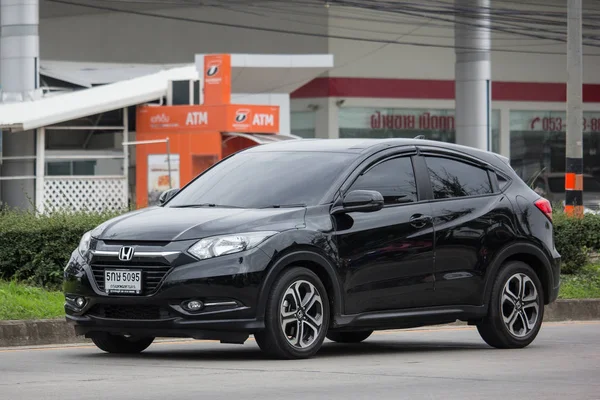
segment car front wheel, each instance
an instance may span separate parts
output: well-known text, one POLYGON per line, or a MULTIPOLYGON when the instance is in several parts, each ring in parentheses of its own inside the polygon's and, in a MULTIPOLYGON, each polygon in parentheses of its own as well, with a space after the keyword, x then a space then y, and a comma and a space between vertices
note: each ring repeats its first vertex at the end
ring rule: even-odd
POLYGON ((499 273, 494 283, 489 306, 488 316, 476 326, 483 340, 491 346, 497 348, 522 348, 528 346, 537 336, 541 327, 544 314, 544 297, 543 288, 537 275, 529 265, 519 261, 506 263, 499 273))
POLYGON ((265 318, 266 329, 254 335, 261 350, 273 357, 287 359, 297 359, 313 357, 318 351, 324 340, 328 329, 330 312, 328 296, 324 286, 317 275, 308 269, 300 267, 295 267, 285 271, 272 287, 268 300, 265 318))
POLYGON ((115 335, 107 333, 100 333, 95 335, 91 338, 94 344, 100 349, 108 353, 127 354, 133 354, 140 353, 149 347, 153 342, 155 338, 153 337, 131 337, 120 335, 115 335))

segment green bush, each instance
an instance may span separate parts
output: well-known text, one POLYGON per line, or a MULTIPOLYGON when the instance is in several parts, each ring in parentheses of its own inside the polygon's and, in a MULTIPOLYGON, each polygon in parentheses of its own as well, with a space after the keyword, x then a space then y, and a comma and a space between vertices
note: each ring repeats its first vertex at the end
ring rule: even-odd
POLYGON ((82 213, 55 213, 44 216, 37 216, 30 212, 4 211, 0 213, 0 279, 9 280, 13 279, 52 289, 60 288, 63 270, 72 252, 76 249, 83 234, 116 214, 82 213))
MULTIPOLYGON (((60 289, 63 269, 72 253, 77 247, 83 234, 105 221, 119 214, 117 213, 56 213, 45 216, 37 216, 31 213, 14 211, 0 211, 0 280, 16 280, 51 289, 60 289)), ((562 274, 578 274, 588 263, 590 255, 600 253, 600 216, 587 214, 583 219, 569 218, 559 209, 555 209, 554 217, 555 243, 563 261, 562 274)))
POLYGON ((580 271, 583 266, 587 264, 590 250, 598 247, 588 245, 594 241, 587 238, 592 234, 585 229, 591 224, 586 222, 592 218, 598 219, 596 216, 591 216, 586 215, 583 219, 569 217, 565 214, 560 212, 554 214, 554 231, 555 245, 562 258, 562 265, 561 272, 565 274, 574 274, 580 271))

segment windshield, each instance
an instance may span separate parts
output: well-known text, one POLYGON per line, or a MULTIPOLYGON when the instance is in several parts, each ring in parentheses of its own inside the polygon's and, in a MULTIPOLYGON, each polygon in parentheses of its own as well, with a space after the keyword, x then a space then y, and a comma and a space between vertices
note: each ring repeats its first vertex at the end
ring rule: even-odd
POLYGON ((309 206, 318 204, 335 180, 348 167, 356 156, 351 154, 322 152, 244 152, 235 155, 215 166, 197 179, 173 198, 166 206, 171 207, 216 206, 251 208, 261 208, 277 206, 309 206))
MULTIPOLYGON (((555 193, 560 192, 565 192, 565 180, 564 176, 562 177, 553 177, 548 179, 549 184, 550 188, 550 191, 555 193)), ((584 176, 584 180, 583 185, 584 191, 591 192, 600 192, 600 184, 597 180, 590 176, 584 176)))

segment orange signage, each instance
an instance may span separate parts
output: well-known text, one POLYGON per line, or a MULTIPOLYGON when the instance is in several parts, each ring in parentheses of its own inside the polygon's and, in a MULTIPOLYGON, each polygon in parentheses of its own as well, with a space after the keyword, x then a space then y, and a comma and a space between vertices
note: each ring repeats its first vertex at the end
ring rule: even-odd
POLYGON ((225 124, 226 116, 223 110, 223 106, 176 105, 178 106, 138 106, 136 122, 136 130, 147 132, 159 132, 204 131, 219 131, 225 124))
POLYGON ((279 129, 279 106, 247 105, 226 105, 227 119, 224 131, 248 133, 278 133, 279 129))
POLYGON ((204 105, 216 105, 229 104, 231 97, 231 56, 228 54, 222 54, 218 55, 205 55, 204 60, 204 105))
POLYGON ((136 122, 138 131, 149 132, 199 132, 206 131, 256 133, 279 133, 279 106, 247 105, 226 105, 215 106, 180 105, 176 106, 139 106, 136 122))
POLYGON ((280 115, 279 106, 231 104, 231 58, 229 54, 204 55, 204 70, 200 77, 203 81, 203 100, 202 105, 155 106, 149 105, 138 106, 136 118, 136 140, 150 142, 136 149, 136 203, 138 207, 144 207, 157 201, 157 194, 170 183, 169 174, 163 172, 167 149, 166 142, 161 141, 168 137, 169 151, 176 163, 172 164, 176 171, 174 180, 176 186, 180 187, 221 159, 225 155, 257 144, 245 138, 235 138, 224 145, 222 132, 273 134, 279 133, 280 115), (160 176, 154 173, 158 167, 160 176), (156 168, 158 159, 161 164, 156 168))

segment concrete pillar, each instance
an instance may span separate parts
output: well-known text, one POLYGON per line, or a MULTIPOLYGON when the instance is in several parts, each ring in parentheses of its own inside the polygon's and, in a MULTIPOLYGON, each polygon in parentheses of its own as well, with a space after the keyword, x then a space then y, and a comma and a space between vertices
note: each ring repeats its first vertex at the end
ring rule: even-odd
POLYGON ((455 18, 455 52, 456 56, 455 69, 455 98, 456 104, 455 115, 456 137, 457 143, 485 150, 491 150, 491 39, 489 14, 490 6, 490 0, 454 0, 457 11, 455 18))
MULTIPOLYGON (((39 19, 39 7, 38 0, 0 0, 0 102, 10 102, 27 101, 39 97, 39 37, 38 33, 39 19)), ((22 180, 6 180, 0 181, 2 199, 0 201, 10 207, 15 207, 32 209, 35 203, 35 182, 32 178, 22 180)), ((3 132, 3 156, 8 157, 30 155, 35 155, 36 144, 34 131, 13 133, 3 132)), ((1 175, 5 177, 18 176, 35 176, 35 162, 31 160, 11 160, 3 163, 1 169, 1 175)))
POLYGON ((329 98, 315 99, 314 103, 319 106, 316 111, 315 132, 315 137, 322 139, 335 139, 339 138, 339 123, 338 118, 339 106, 335 103, 339 100, 337 98, 327 97, 329 98))
POLYGON ((0 88, 2 95, 1 101, 7 102, 29 100, 35 98, 39 83, 39 37, 38 33, 39 19, 39 7, 38 0, 0 0, 0 88))

